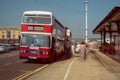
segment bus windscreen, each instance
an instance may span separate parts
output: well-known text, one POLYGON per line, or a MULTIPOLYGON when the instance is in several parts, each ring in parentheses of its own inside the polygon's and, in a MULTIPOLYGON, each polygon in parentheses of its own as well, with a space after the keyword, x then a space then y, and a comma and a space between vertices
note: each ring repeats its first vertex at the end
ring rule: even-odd
POLYGON ((23 18, 22 23, 35 24, 51 24, 51 17, 48 15, 27 15, 23 16, 23 18))
POLYGON ((21 45, 24 46, 30 46, 43 47, 50 47, 50 36, 41 35, 35 34, 22 34, 21 45))

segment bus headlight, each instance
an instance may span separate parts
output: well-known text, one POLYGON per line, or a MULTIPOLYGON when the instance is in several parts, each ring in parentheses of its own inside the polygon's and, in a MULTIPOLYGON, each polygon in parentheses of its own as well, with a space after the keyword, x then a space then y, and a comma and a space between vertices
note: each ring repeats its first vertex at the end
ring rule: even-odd
POLYGON ((20 50, 20 53, 26 53, 28 51, 24 50, 20 50))
POLYGON ((43 54, 48 55, 48 52, 43 52, 43 54))
POLYGON ((45 52, 42 53, 45 54, 45 52))
POLYGON ((46 55, 48 55, 48 52, 46 52, 46 55))

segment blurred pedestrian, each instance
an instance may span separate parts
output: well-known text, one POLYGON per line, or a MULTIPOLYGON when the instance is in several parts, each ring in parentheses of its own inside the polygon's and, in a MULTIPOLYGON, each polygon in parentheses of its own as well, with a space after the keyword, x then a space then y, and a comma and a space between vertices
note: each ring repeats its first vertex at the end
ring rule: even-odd
POLYGON ((75 51, 77 58, 79 56, 80 50, 80 44, 79 42, 76 46, 75 51))
POLYGON ((78 53, 80 52, 80 45, 79 43, 76 45, 75 52, 78 53))
POLYGON ((86 58, 86 51, 87 49, 86 44, 83 40, 81 43, 80 56, 83 60, 86 58))
POLYGON ((71 47, 72 51, 72 55, 74 56, 75 50, 74 49, 75 47, 73 43, 71 47))

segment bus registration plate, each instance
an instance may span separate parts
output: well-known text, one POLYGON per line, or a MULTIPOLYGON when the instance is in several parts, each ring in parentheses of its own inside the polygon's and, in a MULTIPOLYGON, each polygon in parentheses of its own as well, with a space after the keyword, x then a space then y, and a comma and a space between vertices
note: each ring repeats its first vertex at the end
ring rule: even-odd
POLYGON ((37 59, 37 57, 35 57, 29 56, 30 59, 37 59))

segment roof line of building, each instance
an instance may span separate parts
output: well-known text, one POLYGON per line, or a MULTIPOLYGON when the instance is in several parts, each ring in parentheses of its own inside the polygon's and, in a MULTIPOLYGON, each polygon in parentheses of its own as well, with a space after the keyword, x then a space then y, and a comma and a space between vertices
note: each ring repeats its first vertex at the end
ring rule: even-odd
POLYGON ((112 17, 117 13, 120 11, 120 6, 117 6, 113 8, 108 14, 96 27, 93 31, 94 34, 95 32, 101 25, 107 21, 109 21, 111 18, 112 17))

